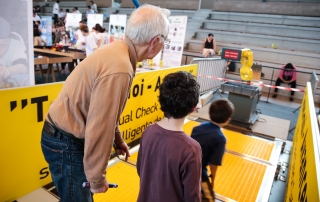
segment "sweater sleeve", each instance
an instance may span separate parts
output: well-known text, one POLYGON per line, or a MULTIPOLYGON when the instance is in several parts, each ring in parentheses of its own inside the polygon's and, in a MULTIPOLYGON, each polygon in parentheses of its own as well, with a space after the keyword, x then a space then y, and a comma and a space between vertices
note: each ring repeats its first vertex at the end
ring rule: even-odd
POLYGON ((90 105, 86 122, 85 137, 84 162, 84 168, 87 179, 91 184, 91 188, 98 189, 104 185, 105 179, 104 175, 110 156, 120 115, 121 115, 123 107, 126 101, 131 81, 132 80, 129 74, 123 73, 118 73, 101 78, 94 83, 90 100, 90 105))
POLYGON ((184 189, 183 194, 184 192, 184 198, 186 202, 200 202, 201 200, 201 158, 202 160, 201 153, 201 149, 200 144, 196 146, 192 147, 193 151, 189 153, 187 158, 185 162, 182 164, 181 173, 181 181, 183 185, 184 189))

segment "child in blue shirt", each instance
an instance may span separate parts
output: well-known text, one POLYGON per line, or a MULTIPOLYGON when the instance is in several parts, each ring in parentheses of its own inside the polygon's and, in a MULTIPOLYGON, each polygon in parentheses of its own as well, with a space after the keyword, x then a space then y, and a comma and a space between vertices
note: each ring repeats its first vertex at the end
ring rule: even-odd
POLYGON ((221 166, 222 159, 225 151, 226 139, 220 128, 227 125, 230 121, 234 111, 234 106, 229 100, 225 99, 219 99, 212 102, 209 110, 210 122, 205 122, 198 126, 193 129, 191 137, 197 141, 200 145, 202 150, 202 197, 203 201, 214 201, 214 194, 213 190, 214 186, 214 182, 218 166, 221 166), (207 172, 207 166, 209 165, 211 173, 211 184, 209 178, 207 172))

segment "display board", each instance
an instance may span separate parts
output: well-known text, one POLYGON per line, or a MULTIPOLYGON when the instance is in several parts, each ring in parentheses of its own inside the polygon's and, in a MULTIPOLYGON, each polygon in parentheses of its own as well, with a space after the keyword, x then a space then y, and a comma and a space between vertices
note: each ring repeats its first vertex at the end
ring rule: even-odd
POLYGON ((91 27, 95 27, 96 24, 100 24, 103 28, 103 14, 88 14, 88 15, 87 25, 90 31, 93 28, 91 27))
POLYGON ((239 61, 241 60, 242 50, 240 49, 224 48, 222 48, 221 59, 223 59, 235 61, 239 61))
POLYGON ((46 45, 49 46, 53 45, 52 44, 52 16, 41 16, 41 37, 46 41, 46 45))
POLYGON ((163 56, 163 66, 169 67, 173 66, 177 66, 181 65, 181 62, 184 44, 186 30, 187 22, 187 16, 170 16, 169 19, 170 26, 169 31, 167 38, 170 40, 170 43, 164 45, 163 56))
POLYGON ((127 19, 127 15, 110 15, 109 22, 109 39, 110 43, 116 40, 123 40, 125 36, 126 23, 127 19))
MULTIPOLYGON (((76 32, 79 28, 79 23, 82 19, 82 14, 80 13, 67 13, 66 18, 66 22, 65 26, 67 31, 69 32, 70 36, 70 41, 74 44, 76 44, 76 40, 77 42, 75 35, 76 32)), ((89 32, 91 29, 92 28, 89 28, 89 32)))
POLYGON ((287 202, 295 202, 320 201, 320 188, 319 184, 320 180, 320 147, 319 130, 314 105, 313 94, 311 88, 311 84, 308 82, 302 103, 293 139, 293 146, 291 152, 289 171, 285 200, 287 202))
POLYGON ((33 46, 32 1, 22 0, 12 0, 8 1, 1 1, 0 12, 0 61, 0 89, 34 85, 34 61, 33 46))
MULTIPOLYGON (((29 193, 42 186, 51 182, 51 177, 49 171, 48 166, 43 157, 40 144, 41 133, 45 117, 51 103, 57 96, 62 88, 63 83, 57 83, 0 91, 0 109, 1 113, 0 120, 0 135, 1 141, 0 150, 1 168, 0 177, 1 181, 0 190, 0 201, 13 201, 29 193)), ((163 118, 157 98, 159 92, 158 89, 163 79, 167 74, 178 71, 186 71, 196 75, 197 71, 197 65, 190 65, 181 67, 137 73, 132 84, 129 97, 125 108, 119 120, 119 127, 123 134, 123 139, 128 143, 140 138, 142 133, 147 126, 163 118)))

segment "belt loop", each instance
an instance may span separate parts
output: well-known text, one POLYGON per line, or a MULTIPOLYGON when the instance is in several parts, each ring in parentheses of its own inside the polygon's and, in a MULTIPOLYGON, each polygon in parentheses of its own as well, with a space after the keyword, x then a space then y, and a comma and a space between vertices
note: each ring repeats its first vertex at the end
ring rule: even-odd
POLYGON ((61 140, 62 136, 61 132, 60 131, 56 129, 55 134, 56 132, 56 138, 60 140, 61 140))

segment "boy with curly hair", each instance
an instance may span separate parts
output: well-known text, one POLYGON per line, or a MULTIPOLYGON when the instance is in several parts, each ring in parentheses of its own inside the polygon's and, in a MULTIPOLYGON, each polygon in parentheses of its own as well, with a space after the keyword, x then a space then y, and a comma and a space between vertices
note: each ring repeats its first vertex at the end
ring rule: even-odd
POLYGON ((164 78, 162 83, 159 88, 160 92, 159 99, 161 109, 164 113, 164 119, 150 126, 143 132, 138 153, 137 169, 140 180, 140 190, 138 198, 138 202, 147 201, 159 202, 168 201, 188 201, 196 202, 201 201, 201 149, 199 144, 183 132, 183 126, 185 117, 194 110, 198 102, 199 94, 199 85, 196 81, 194 76, 186 72, 177 72, 168 75, 164 78))

